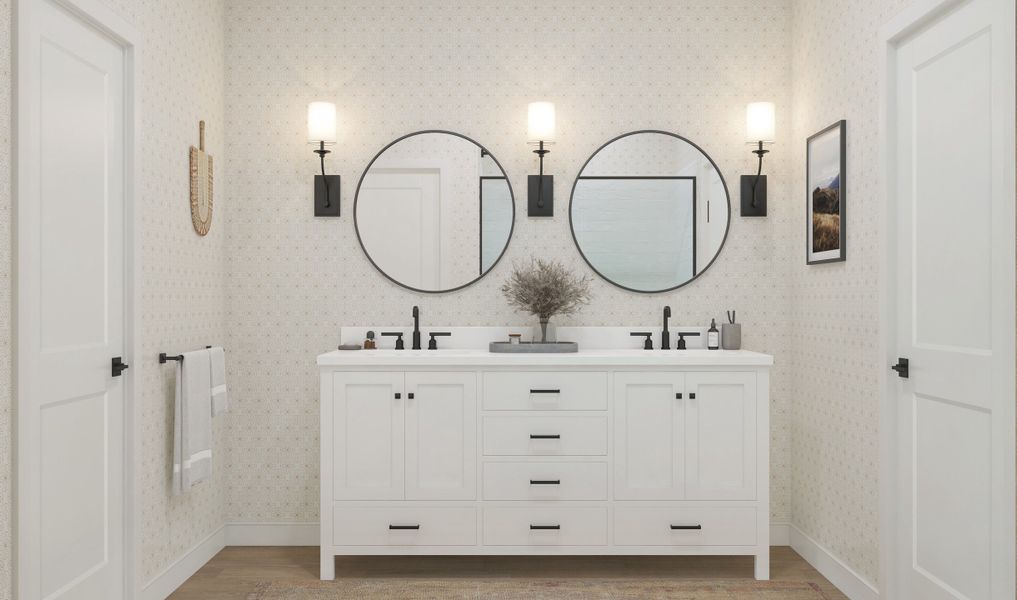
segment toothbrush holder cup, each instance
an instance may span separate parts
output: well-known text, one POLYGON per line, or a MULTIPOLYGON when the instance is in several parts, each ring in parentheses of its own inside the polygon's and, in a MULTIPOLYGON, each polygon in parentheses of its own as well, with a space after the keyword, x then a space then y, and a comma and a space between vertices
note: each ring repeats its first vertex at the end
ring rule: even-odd
POLYGON ((721 326, 721 345, 724 350, 739 350, 741 347, 742 332, 740 323, 723 323, 721 326))

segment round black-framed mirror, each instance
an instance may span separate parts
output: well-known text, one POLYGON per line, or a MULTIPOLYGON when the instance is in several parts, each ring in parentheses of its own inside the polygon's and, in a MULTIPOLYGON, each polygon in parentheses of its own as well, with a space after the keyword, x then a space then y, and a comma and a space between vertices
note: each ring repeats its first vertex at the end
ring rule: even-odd
POLYGON ((661 293, 688 285, 711 267, 724 247, 730 227, 731 207, 728 188, 719 167, 703 149, 683 136, 663 130, 637 130, 619 135, 600 146, 584 164, 573 183, 569 209, 570 229, 579 254, 599 276, 613 285, 629 291, 641 293, 661 293))
POLYGON ((386 278, 404 288, 420 293, 446 293, 462 289, 476 282, 489 273, 505 254, 514 231, 515 209, 514 193, 503 167, 486 148, 467 136, 452 131, 429 129, 404 135, 384 146, 370 161, 359 180, 354 201, 354 224, 358 240, 368 260, 386 278))

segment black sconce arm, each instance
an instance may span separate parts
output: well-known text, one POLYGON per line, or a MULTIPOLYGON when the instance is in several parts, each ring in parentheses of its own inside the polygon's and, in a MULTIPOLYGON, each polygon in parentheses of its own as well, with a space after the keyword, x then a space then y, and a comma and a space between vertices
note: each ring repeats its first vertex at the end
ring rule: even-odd
POLYGON ((332 199, 328 193, 328 179, 324 174, 324 156, 329 153, 331 153, 330 149, 325 149, 324 145, 324 141, 322 141, 314 153, 321 159, 321 181, 324 185, 324 204, 326 208, 332 206, 332 199))
POLYGON ((756 186, 761 175, 763 159, 764 155, 770 151, 763 148, 763 141, 758 141, 758 148, 752 151, 752 152, 758 156, 758 164, 757 173, 752 184, 752 200, 751 205, 754 209, 756 206, 756 186))

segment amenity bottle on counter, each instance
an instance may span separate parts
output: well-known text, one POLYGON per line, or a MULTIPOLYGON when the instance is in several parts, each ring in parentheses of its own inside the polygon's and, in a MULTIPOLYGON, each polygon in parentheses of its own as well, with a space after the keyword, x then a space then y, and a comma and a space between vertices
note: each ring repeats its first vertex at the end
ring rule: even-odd
POLYGON ((710 350, 720 350, 720 333, 716 326, 715 319, 711 319, 711 325, 708 331, 707 342, 707 348, 710 350))

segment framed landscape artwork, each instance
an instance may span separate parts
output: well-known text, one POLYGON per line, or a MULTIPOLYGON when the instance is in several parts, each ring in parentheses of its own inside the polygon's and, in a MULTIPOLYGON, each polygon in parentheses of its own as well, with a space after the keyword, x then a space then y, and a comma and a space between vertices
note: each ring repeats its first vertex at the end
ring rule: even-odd
POLYGON ((809 137, 807 141, 807 265, 841 261, 846 259, 845 245, 846 239, 845 203, 846 139, 845 131, 846 121, 841 120, 809 137))

